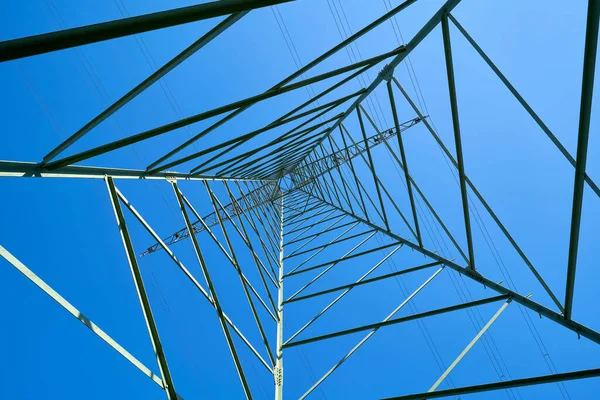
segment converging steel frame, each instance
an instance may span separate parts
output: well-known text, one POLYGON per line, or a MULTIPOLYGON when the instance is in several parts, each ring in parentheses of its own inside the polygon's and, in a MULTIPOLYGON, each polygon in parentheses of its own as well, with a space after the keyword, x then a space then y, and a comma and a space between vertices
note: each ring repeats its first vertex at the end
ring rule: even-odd
POLYGON ((0 161, 0 177, 104 179, 157 361, 159 374, 155 374, 0 245, 2 257, 165 391, 168 400, 180 398, 168 365, 140 269, 139 254, 134 251, 124 213, 131 213, 156 241, 141 256, 163 250, 215 310, 245 395, 249 399, 253 397, 233 337, 238 337, 274 378, 274 398, 283 399, 285 349, 363 331, 366 336, 300 397, 305 398, 381 328, 490 303, 502 305, 427 392, 399 396, 394 399, 428 399, 600 376, 600 368, 539 376, 443 390, 436 389, 512 301, 600 345, 600 333, 572 319, 583 193, 586 183, 599 198, 600 189, 586 173, 586 163, 600 12, 600 0, 590 0, 588 4, 577 151, 574 158, 452 14, 460 0, 447 0, 409 42, 386 53, 308 78, 304 75, 314 67, 413 4, 416 0, 405 1, 262 93, 68 156, 60 156, 89 132, 254 9, 282 3, 290 0, 224 0, 8 41, 0 42, 0 63, 22 58, 225 15, 221 22, 49 152, 38 162, 0 161), (465 173, 449 24, 461 33, 575 169, 565 300, 559 300, 465 173), (410 174, 402 136, 407 129, 422 122, 458 172, 467 248, 464 252, 410 174), (452 154, 394 75, 394 70, 440 23, 441 27, 456 154, 452 154), (356 287, 425 269, 435 271, 382 321, 313 337, 299 338, 301 333, 356 287), (485 277, 473 251, 468 191, 476 196, 552 301, 553 307, 547 307, 512 289, 485 277), (184 156, 182 151, 259 102, 335 77, 343 79, 261 128, 184 156), (264 345, 264 351, 253 346, 222 308, 197 233, 206 232, 236 271, 264 345), (163 240, 115 185, 118 179, 158 180, 170 185, 181 212, 184 228, 163 240), (76 165, 84 161, 213 117, 221 118, 140 170, 76 165), (449 268, 498 293, 494 296, 401 317, 394 316, 445 268, 449 268), (384 250, 387 255, 357 281, 312 293, 304 291, 339 263, 384 250), (411 208, 409 218, 404 215, 376 171, 372 150, 384 145, 402 172, 411 208), (463 258, 459 263, 424 247, 415 198, 420 198, 463 258), (288 339, 283 337, 284 305, 339 291, 339 296, 288 339), (394 126, 382 131, 362 104, 379 85, 386 85, 394 126), (373 271, 405 247, 427 256, 428 263, 385 275, 369 277, 373 271), (317 106, 316 101, 378 65, 380 72, 368 87, 317 106), (214 212, 202 217, 180 188, 178 181, 202 181, 214 212), (170 245, 189 238, 205 282, 199 282, 170 249, 170 245), (235 235, 252 255, 266 298, 249 282, 231 239, 235 235), (354 240, 357 244, 343 256, 311 266, 310 260, 341 242, 354 240), (263 144, 244 151, 242 145, 281 126, 302 120, 293 128, 263 144), (320 273, 292 295, 284 295, 284 282, 317 269, 320 273), (418 117, 401 124, 396 109, 395 92, 401 93, 418 117), (354 113, 359 122, 361 142, 354 139, 343 122, 354 113), (391 225, 392 214, 400 217, 413 236, 404 238, 391 225), (259 314, 260 308, 277 324, 274 341, 259 314), (385 238, 389 243, 365 250, 358 250, 374 236, 385 238), (314 247, 323 234, 345 229, 326 243, 314 247), (304 255, 306 259, 292 269, 286 268, 286 260, 304 255), (213 188, 217 184, 227 192, 229 201, 222 203, 213 188), (196 162, 188 171, 176 172, 170 169, 189 162, 196 162), (378 134, 367 137, 365 125, 369 123, 378 134), (332 111, 346 104, 345 111, 332 116, 332 111), (358 165, 366 166, 367 176, 360 176, 358 165), (225 242, 212 233, 218 227, 225 242), (303 243, 290 252, 287 245, 303 243))

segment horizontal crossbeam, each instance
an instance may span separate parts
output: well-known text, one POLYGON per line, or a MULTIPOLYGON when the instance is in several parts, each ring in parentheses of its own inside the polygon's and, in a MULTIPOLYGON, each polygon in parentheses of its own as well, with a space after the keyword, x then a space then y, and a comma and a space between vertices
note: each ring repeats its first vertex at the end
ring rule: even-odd
POLYGON ((16 39, 0 42, 0 62, 12 60, 98 42, 188 23, 286 2, 291 0, 221 0, 181 8, 101 23, 16 39))
POLYGON ((285 301, 284 304, 315 297, 343 290, 378 281, 383 280, 428 268, 442 264, 439 262, 433 262, 404 270, 398 271, 391 273, 368 279, 349 284, 339 286, 318 292, 306 295, 293 298, 285 301))
POLYGON ((589 339, 600 345, 600 333, 589 327, 570 319, 565 319, 563 315, 556 312, 504 286, 485 277, 476 271, 464 267, 433 252, 421 247, 414 243, 384 228, 370 222, 360 217, 338 207, 314 195, 304 191, 308 195, 319 199, 333 208, 350 215, 357 220, 380 232, 417 251, 434 260, 441 261, 447 266, 481 284, 499 293, 511 295, 514 301, 539 314, 548 318, 554 322, 559 324, 576 333, 589 339))
MULTIPOLYGON (((251 178, 245 179, 223 177, 219 177, 208 175, 203 175, 191 176, 186 173, 176 172, 171 171, 167 172, 158 172, 149 174, 144 170, 116 168, 111 168, 91 166, 68 166, 59 168, 51 171, 40 168, 37 163, 32 162, 10 161, 0 161, 0 177, 39 178, 80 178, 103 179, 107 175, 117 179, 161 180, 179 180, 202 181, 206 180, 227 181, 255 181, 251 178)), ((270 181, 262 179, 258 181, 270 181)))
POLYGON ((296 341, 285 344, 284 347, 292 347, 332 338, 369 330, 377 329, 383 327, 424 318, 468 308, 508 299, 510 295, 501 295, 492 297, 447 307, 402 317, 371 324, 361 326, 314 337, 296 341))
POLYGON ((600 376, 600 367, 594 369, 590 369, 572 372, 544 375, 528 378, 517 379, 504 381, 443 390, 438 391, 385 398, 381 400, 423 400, 437 398, 448 398, 461 395, 521 387, 528 386, 574 380, 592 378, 600 376))

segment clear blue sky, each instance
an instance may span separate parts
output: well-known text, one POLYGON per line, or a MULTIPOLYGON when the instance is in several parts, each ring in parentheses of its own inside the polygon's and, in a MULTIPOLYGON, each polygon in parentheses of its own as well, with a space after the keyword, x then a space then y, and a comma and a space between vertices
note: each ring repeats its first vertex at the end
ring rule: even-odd
MULTIPOLYGON (((564 297, 574 170, 459 33, 452 26, 455 71, 467 173, 561 301, 564 297)), ((100 180, 1 179, 0 243, 151 369, 158 371, 104 183, 100 180)), ((301 61, 304 65, 340 41, 345 32, 336 28, 334 6, 348 18, 344 29, 354 32, 389 10, 389 0, 300 0, 276 8, 255 10, 167 76, 98 127, 68 151, 67 155, 264 91, 297 69, 276 19, 282 17, 301 61)), ((217 23, 209 20, 84 47, 0 64, 1 160, 39 161, 47 152, 217 23)), ((163 399, 165 393, 8 265, 0 261, 3 359, 0 369, 0 398, 25 399, 163 399)), ((463 0, 453 13, 574 156, 576 147, 586 8, 586 1, 483 2, 463 0)), ((184 398, 241 398, 243 394, 214 312, 163 253, 142 259, 145 279, 176 386, 184 398)), ((545 345, 539 347, 519 307, 512 303, 490 330, 491 335, 475 347, 450 376, 454 387, 550 373, 549 362, 560 372, 599 367, 600 347, 534 314, 529 314, 545 345)), ((381 330, 311 396, 328 399, 371 398, 425 391, 441 372, 418 324, 410 323, 381 330)), ((0 3, 0 41, 14 38, 188 5, 193 1, 137 0, 91 1, 31 0, 0 3)), ((404 135, 412 175, 465 249, 459 189, 441 154, 422 123, 404 135)), ((511 277, 520 292, 549 307, 553 305, 480 204, 473 201, 482 221, 474 222, 475 253, 481 273, 498 281, 511 277), (485 226, 502 259, 501 270, 483 234, 485 226)), ((585 194, 573 318, 600 331, 598 239, 600 235, 600 201, 588 187, 585 194)), ((454 152, 441 31, 438 26, 410 56, 429 115, 447 146, 454 152)), ((308 331, 305 337, 381 320, 403 299, 399 281, 390 280, 354 293, 308 331)), ((284 352, 285 398, 298 398, 363 336, 357 334, 284 352)), ((122 191, 162 237, 184 226, 168 183, 116 181, 122 191)), ((225 310, 258 349, 261 343, 234 271, 205 234, 202 238, 225 310)), ((86 165, 142 168, 172 147, 216 120, 211 119, 153 140, 87 161, 86 165)), ((260 127, 307 98, 305 90, 263 103, 192 147, 190 152, 260 127)), ((442 364, 447 366, 476 333, 468 313, 459 312, 425 321, 442 364)), ((594 379, 469 396, 474 399, 591 399, 600 397, 600 379, 594 379)), ((446 270, 412 302, 421 311, 462 302, 455 288, 469 291, 475 299, 493 294, 446 270)), ((408 41, 442 4, 440 0, 419 0, 396 18, 404 40, 408 41)), ((353 51, 364 59, 395 48, 399 43, 389 22, 358 41, 353 51)), ((237 343, 255 398, 272 398, 272 378, 241 343, 237 343)), ((410 208, 398 174, 383 149, 374 151, 380 175, 408 215, 410 208)), ((333 297, 286 307, 284 337, 289 337, 333 297)), ((383 256, 379 253, 348 264, 314 290, 353 281, 383 256)), ((597 121, 599 103, 596 95, 593 109, 587 173, 600 182, 600 139, 597 121)), ((392 119, 382 86, 365 106, 383 128, 391 127, 392 119)), ((203 184, 185 182, 180 187, 204 215, 211 211, 203 184)), ((423 257, 404 248, 379 273, 426 263, 423 257)), ((138 253, 153 242, 147 233, 128 215, 128 221, 138 253)), ((176 245, 177 256, 200 277, 190 242, 176 245)), ((343 50, 308 75, 349 64, 351 55, 343 50)), ((415 290, 432 271, 427 270, 402 279, 407 291, 415 290)), ((404 64, 394 74, 416 100, 417 96, 404 64)), ((396 91, 400 121, 416 117, 396 91)), ((486 322, 500 305, 481 306, 481 319, 486 322)), ((426 236, 426 245, 452 258, 442 245, 426 236)), ((346 122, 355 139, 359 137, 355 114, 346 122)), ((286 298, 302 285, 302 279, 286 284, 286 298)), ((222 202, 227 202, 223 187, 214 186, 222 202)), ((360 88, 358 80, 345 88, 345 94, 360 88)), ((275 323, 265 325, 274 344, 275 323)), ((369 179, 362 165, 361 178, 369 179)), ((314 260, 327 261, 332 254, 314 260)))

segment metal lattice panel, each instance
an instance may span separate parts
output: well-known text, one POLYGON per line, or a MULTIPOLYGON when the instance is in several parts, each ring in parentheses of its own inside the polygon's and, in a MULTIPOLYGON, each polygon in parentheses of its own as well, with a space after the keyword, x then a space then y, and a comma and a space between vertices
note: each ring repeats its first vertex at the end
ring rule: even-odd
MULTIPOLYGON (((599 1, 590 0, 588 4, 577 149, 573 157, 453 14, 460 0, 446 0, 408 42, 381 54, 308 76, 321 64, 410 7, 416 0, 401 3, 263 92, 81 150, 73 150, 98 127, 143 92, 253 11, 289 1, 224 0, 34 36, 0 42, 0 63, 221 16, 221 21, 38 160, 0 161, 0 179, 80 179, 104 181, 157 364, 146 365, 48 285, 13 254, 0 245, 0 256, 166 392, 167 399, 196 398, 196 394, 180 391, 159 332, 160 323, 148 283, 148 266, 153 257, 160 257, 161 268, 173 268, 214 315, 201 315, 207 321, 216 319, 245 398, 257 397, 256 375, 267 376, 276 399, 283 399, 284 389, 293 384, 299 374, 283 362, 294 349, 314 347, 316 354, 335 338, 344 338, 336 348, 343 355, 332 362, 323 355, 324 373, 315 374, 299 397, 316 396, 332 373, 344 375, 342 366, 368 341, 373 342, 392 326, 418 324, 441 373, 426 392, 389 398, 419 399, 460 396, 472 393, 504 390, 509 398, 517 398, 516 388, 600 376, 600 368, 551 373, 513 380, 489 329, 507 310, 518 309, 527 326, 532 326, 530 312, 594 344, 600 344, 600 332, 572 317, 584 188, 593 198, 600 197, 600 189, 586 171, 600 8, 599 1), (456 32, 460 34, 509 91, 575 171, 564 300, 557 294, 555 281, 545 280, 543 270, 537 267, 466 173, 453 55, 456 32), (417 105, 398 77, 396 71, 433 31, 440 29, 454 148, 446 144, 425 111, 417 105), (460 230, 448 224, 413 174, 414 156, 404 143, 417 131, 438 146, 457 181, 460 212, 460 230), (489 260, 480 256, 474 243, 485 217, 528 271, 528 291, 518 291, 509 273, 505 283, 489 276, 489 260), (138 169, 124 169, 115 165, 95 166, 79 164, 160 137, 169 137, 187 126, 191 136, 161 149, 161 155, 138 169), (177 218, 165 225, 174 230, 158 232, 136 207, 137 193, 125 183, 135 181, 141 186, 153 182, 168 188, 177 218), (441 361, 424 321, 460 315, 468 315, 476 335, 458 337, 463 349, 448 363, 441 361), (498 377, 498 382, 463 386, 452 383, 450 374, 476 345, 482 342, 498 377), (309 88, 309 101, 284 103, 285 113, 258 127, 227 136, 219 129, 262 105, 309 88), (384 319, 364 318, 349 305, 342 318, 333 312, 367 286, 381 285, 381 307, 389 307, 384 319), (453 285, 460 302, 438 293, 439 305, 422 312, 415 304, 432 286, 449 288, 453 285), (369 107, 373 95, 383 96, 387 116, 394 124, 385 127, 369 107), (348 86, 370 71, 377 76, 356 91, 348 86), (234 286, 240 284, 235 301, 221 295, 234 286), (138 241, 146 240, 141 252, 138 241), (329 316, 333 322, 321 325, 329 316)), ((361 365, 365 374, 378 366, 361 365)), ((307 357, 298 350, 302 364, 307 357)))

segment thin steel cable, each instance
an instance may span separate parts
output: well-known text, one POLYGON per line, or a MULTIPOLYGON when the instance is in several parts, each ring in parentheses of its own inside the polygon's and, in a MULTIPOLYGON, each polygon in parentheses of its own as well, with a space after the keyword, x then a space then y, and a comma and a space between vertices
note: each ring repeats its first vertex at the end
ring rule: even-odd
MULTIPOLYGON (((328 5, 332 16, 341 39, 345 41, 348 37, 348 34, 345 28, 340 14, 335 4, 335 0, 328 0, 328 5)), ((351 63, 358 62, 358 58, 355 53, 353 48, 352 43, 344 47, 351 63)), ((366 97, 365 102, 371 114, 375 115, 375 108, 370 95, 366 97)), ((360 73, 355 79, 359 82, 359 87, 364 89, 368 86, 365 80, 364 73, 360 73)))
MULTIPOLYGON (((557 370, 549 354, 546 349, 542 339, 530 316, 519 304, 518 307, 539 349, 541 354, 551 373, 556 374, 557 370)), ((510 289, 517 290, 511 276, 503 262, 500 264, 495 255, 494 259, 510 289)), ((457 185, 459 184, 455 169, 451 166, 449 161, 441 146, 437 144, 439 150, 457 185)), ((480 226, 485 225, 469 192, 468 195, 468 201, 470 209, 476 209, 475 215, 480 219, 477 223, 485 238, 485 234, 480 226)), ((571 398, 563 382, 555 383, 564 399, 571 398)), ((437 134, 438 131, 434 123, 432 116, 429 116, 433 131, 437 134)), ((486 228, 490 240, 496 250, 497 255, 499 256, 499 252, 486 228)), ((486 243, 493 255, 495 254, 489 242, 486 238, 486 243)), ((426 108, 426 103, 423 96, 423 103, 426 108)), ((519 389, 515 390, 519 393, 519 389)))
MULTIPOLYGON (((96 94, 88 85, 88 89, 92 95, 98 102, 101 108, 106 106, 111 103, 109 95, 103 83, 97 74, 92 64, 87 58, 82 49, 77 48, 71 50, 78 60, 81 66, 96 89, 96 94), (99 96, 98 100, 95 95, 99 96)), ((53 0, 43 0, 51 15, 60 28, 64 29, 69 28, 60 10, 56 5, 53 0)), ((153 187, 167 206, 173 217, 177 218, 177 213, 175 212, 174 205, 168 200, 175 201, 171 197, 167 197, 165 193, 160 186, 160 182, 154 180, 153 187)), ((116 114, 113 121, 120 131, 122 135, 126 135, 119 114, 116 114)), ((144 165, 147 165, 143 158, 134 145, 130 147, 144 165)), ((85 77, 82 75, 82 80, 87 84, 85 77)), ((43 11, 43 7, 38 3, 38 7, 43 11)), ((83 73, 76 62, 80 74, 83 73)))
MULTIPOLYGON (((378 108, 375 108, 376 112, 378 110, 380 112, 375 115, 379 123, 380 128, 389 126, 382 107, 376 90, 374 90, 373 93, 375 100, 377 104, 378 108), (381 118, 383 118, 383 125, 381 118)), ((343 5, 340 0, 338 0, 339 5, 343 16, 349 31, 352 36, 353 32, 348 19, 343 5)), ((360 60, 364 60, 358 44, 358 41, 354 41, 352 44, 354 45, 357 51, 360 60)), ((369 86, 371 85, 372 81, 370 77, 370 72, 368 69, 365 73, 366 78, 369 86)))
MULTIPOLYGON (((279 28, 281 34, 285 42, 289 52, 295 65, 298 70, 302 68, 303 64, 293 40, 290 34, 282 14, 277 6, 273 6, 271 9, 279 28)), ((314 90, 313 85, 306 85, 305 88, 307 92, 310 100, 316 95, 314 90)), ((312 105, 313 109, 320 104, 318 98, 312 105)), ((307 80, 308 75, 304 72, 300 77, 307 80)), ((319 121, 323 121, 323 117, 319 117, 319 121)))
MULTIPOLYGON (((185 116, 165 77, 159 80, 159 84, 165 97, 168 101, 175 114, 179 119, 183 119, 185 116)), ((139 34, 132 35, 133 36, 148 65, 153 73, 158 69, 152 53, 144 40, 143 36, 139 34)), ((123 0, 113 0, 114 3, 123 17, 129 17, 130 14, 123 0)), ((195 135, 191 129, 190 125, 186 125, 185 129, 186 129, 191 139, 195 135)), ((199 151, 197 142, 192 143, 197 152, 199 151)))
MULTIPOLYGON (((552 373, 558 373, 551 358, 548 352, 544 351, 545 347, 542 341, 540 346, 536 337, 535 332, 541 341, 541 337, 537 331, 529 314, 522 309, 522 306, 519 305, 519 309, 525 320, 539 348, 541 353, 549 368, 552 373), (533 331, 530 325, 530 322, 533 327, 533 331), (549 360, 545 360, 547 356, 549 360)), ((407 59, 411 70, 408 70, 408 65, 407 67, 413 88, 417 94, 417 101, 419 102, 421 109, 425 110, 426 115, 429 115, 429 110, 428 110, 426 101, 423 94, 413 65, 409 55, 407 59), (414 75, 414 83, 412 77, 414 75), (416 87, 414 86, 416 81, 416 87), (420 98, 422 99, 422 105, 420 98)), ((452 173, 458 183, 455 172, 451 166, 440 146, 438 145, 440 151, 448 167, 452 173)), ((562 381, 556 384, 558 386, 562 396, 565 398, 565 394, 563 394, 563 390, 566 392, 566 397, 570 398, 568 393, 566 387, 562 381)), ((395 22, 398 30, 398 32, 403 44, 404 40, 396 16, 392 18, 395 22)), ((499 257, 499 253, 484 224, 483 223, 484 228, 488 235, 492 245, 499 257)), ((429 116, 431 124, 435 133, 438 131, 435 125, 433 118, 429 116)), ((504 268, 506 271, 511 283, 512 283, 512 279, 508 273, 504 264, 504 268)), ((495 256, 493 257, 501 270, 502 270, 498 261, 495 256)), ((481 219, 482 224, 483 222, 476 207, 475 208, 476 212, 480 219, 481 219)), ((469 200, 471 204, 474 204, 469 193, 469 200)), ((486 243, 490 246, 490 245, 486 238, 486 243)), ((521 396, 517 388, 517 393, 521 396)), ((390 2, 390 8, 391 4, 390 0, 386 0, 390 2)), ((439 228, 436 223, 437 230, 439 228)), ((504 279, 508 281, 506 276, 504 279)), ((387 1, 384 0, 384 4, 387 1)), ((387 9, 387 3, 386 5, 386 11, 387 9)), ((392 22, 392 26, 394 25, 392 22)), ((490 250, 494 253, 490 248, 490 250)))
MULTIPOLYGON (((443 373, 446 367, 438 348, 426 325, 425 321, 417 320, 419 328, 424 339, 438 366, 440 373, 443 373)), ((408 296, 410 292, 408 290, 401 277, 395 277, 396 281, 402 292, 403 296, 408 296)), ((419 313, 417 306, 414 303, 414 299, 411 299, 408 304, 413 314, 419 313)), ((385 262, 394 273, 392 266, 395 266, 392 256, 385 262)), ((445 383, 445 384, 451 388, 455 387, 454 383, 450 375, 445 383)), ((340 169, 344 175, 348 175, 347 167, 346 169, 340 169)), ((379 235, 375 235, 378 242, 382 244, 379 235)), ((350 177, 346 176, 343 178, 351 181, 350 177)), ((398 268, 396 267, 395 271, 397 272, 398 268)), ((385 253, 382 249, 380 252, 385 253)))
MULTIPOLYGON (((499 360, 488 341, 488 336, 491 337, 491 332, 487 332, 482 338, 482 343, 489 359, 494 369, 500 380, 506 377, 499 360)), ((430 214, 424 211, 419 201, 417 201, 417 208, 418 214, 421 214, 421 219, 425 222, 424 226, 427 234, 432 242, 437 243, 437 248, 445 258, 449 258, 449 254, 445 254, 444 249, 435 235, 428 219, 424 217, 430 214)), ((462 302, 473 301, 472 295, 467 296, 456 280, 455 273, 447 271, 455 290, 462 302)), ((465 310, 476 332, 480 331, 483 326, 474 313, 476 312, 480 313, 478 308, 474 311, 469 308, 465 310)), ((389 152, 387 153, 401 182, 406 187, 403 174, 400 172, 399 168, 389 152)), ((504 390, 511 399, 514 395, 511 390, 504 390)), ((438 224, 433 224, 442 238, 438 224)), ((445 249, 448 249, 447 244, 445 249)), ((481 321, 481 315, 479 314, 481 321)))
MULTIPOLYGON (((417 96, 417 102, 419 103, 420 109, 425 110, 428 115, 429 112, 424 101, 424 99, 416 74, 412 61, 411 55, 409 53, 407 56, 405 65, 414 90, 417 96), (424 102, 422 104, 421 98, 424 102)), ((406 43, 402 34, 398 20, 396 14, 389 20, 393 28, 395 37, 399 45, 403 45, 406 43)), ((390 0, 384 0, 384 4, 386 8, 386 11, 388 11, 388 3, 390 11, 393 7, 390 0)))
MULTIPOLYGON (((486 242, 503 277, 511 289, 517 291, 516 286, 497 249, 497 248, 486 227, 485 231, 490 240, 486 236, 482 228, 485 224, 469 192, 468 195, 469 206, 471 210, 475 209, 475 219, 480 230, 486 239, 486 242), (492 245, 494 250, 492 250, 492 245)), ((537 345, 541 355, 548 367, 550 372, 554 374, 558 373, 553 361, 535 325, 531 319, 531 317, 521 305, 517 305, 537 345)), ((451 172, 457 185, 459 184, 458 178, 448 159, 439 144, 438 147, 445 161, 448 168, 451 172)), ((557 382, 556 384, 563 398, 571 399, 564 382, 557 382)), ((433 127, 434 131, 437 135, 437 130, 433 127)))
MULTIPOLYGON (((177 319, 173 313, 165 295, 160 286, 159 282, 154 273, 152 264, 149 264, 150 280, 151 284, 158 296, 159 301, 167 318, 169 329, 177 339, 178 344, 184 344, 185 342, 176 328, 176 319, 177 319)), ((189 346, 183 352, 181 348, 178 348, 179 353, 182 354, 191 370, 198 380, 197 382, 202 381, 202 375, 197 364, 190 356, 191 352, 189 346)), ((207 393, 208 391, 209 398, 215 398, 210 389, 210 385, 205 386, 207 393)), ((201 392, 204 387, 198 383, 201 392)))

